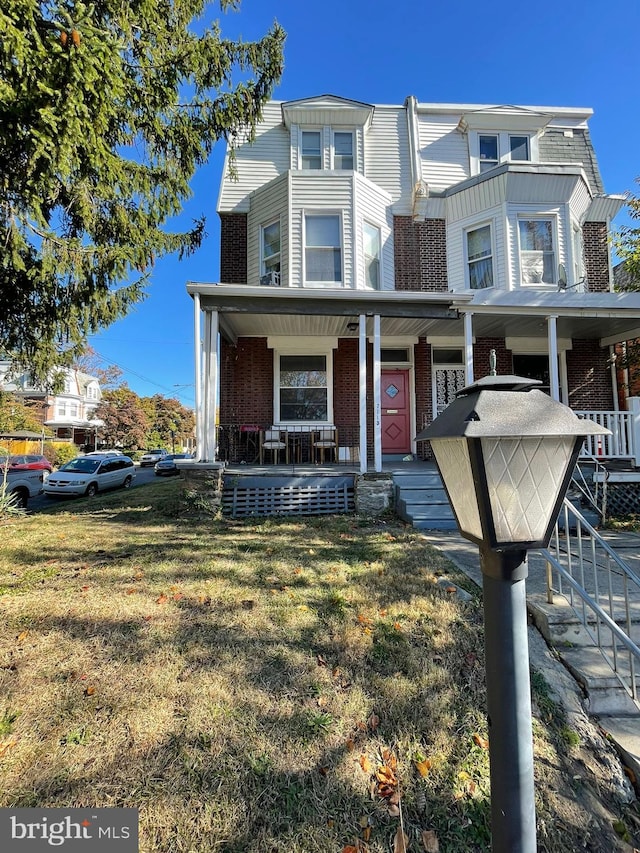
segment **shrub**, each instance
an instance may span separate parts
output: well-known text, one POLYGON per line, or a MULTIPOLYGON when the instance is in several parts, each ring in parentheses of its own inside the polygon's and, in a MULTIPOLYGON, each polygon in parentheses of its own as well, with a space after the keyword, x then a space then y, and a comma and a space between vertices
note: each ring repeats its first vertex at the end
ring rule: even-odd
POLYGON ((77 445, 65 443, 66 444, 57 444, 55 448, 56 452, 55 455, 55 459, 53 464, 57 467, 59 467, 77 456, 79 452, 77 445))

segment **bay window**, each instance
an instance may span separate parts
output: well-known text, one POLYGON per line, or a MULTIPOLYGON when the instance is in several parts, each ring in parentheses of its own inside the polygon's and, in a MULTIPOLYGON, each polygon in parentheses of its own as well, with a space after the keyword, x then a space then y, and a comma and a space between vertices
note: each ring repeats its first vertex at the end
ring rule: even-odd
POLYGON ((339 215, 315 215, 305 215, 305 281, 313 283, 342 283, 341 219, 339 215))
POLYGON ((556 256, 554 246, 554 235, 553 220, 549 218, 536 218, 534 219, 518 219, 518 226, 520 261, 521 280, 523 284, 556 284, 556 256))
POLYGON ((493 286, 493 268, 491 227, 489 224, 467 231, 466 237, 468 282, 469 289, 483 289, 493 286))

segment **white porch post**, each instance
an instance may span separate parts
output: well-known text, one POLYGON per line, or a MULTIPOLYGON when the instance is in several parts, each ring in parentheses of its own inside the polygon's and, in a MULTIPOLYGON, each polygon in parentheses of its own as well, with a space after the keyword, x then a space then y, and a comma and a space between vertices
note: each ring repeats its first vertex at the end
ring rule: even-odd
POLYGON ((628 410, 632 413, 632 438, 633 444, 632 449, 634 456, 634 467, 640 467, 640 397, 629 397, 627 401, 628 410))
POLYGON ((204 325, 202 347, 202 356, 203 408, 203 460, 207 462, 211 461, 209 441, 210 437, 209 427, 211 415, 210 380, 210 361, 209 352, 211 321, 210 312, 206 311, 204 317, 204 325))
POLYGON ((464 314, 465 364, 465 381, 466 385, 472 384, 474 380, 473 347, 472 313, 469 312, 464 314))
POLYGON ((381 364, 380 359, 381 355, 380 350, 380 315, 375 315, 373 319, 374 320, 373 357, 373 379, 374 401, 374 468, 375 472, 382 472, 381 409, 381 364))
POLYGON ((359 317, 359 445, 360 471, 363 475, 367 470, 367 457, 368 453, 367 442, 367 382, 366 359, 366 316, 362 313, 359 317))
POLYGON ((560 400, 560 392, 558 362, 557 327, 557 316, 547 316, 548 332, 548 350, 550 383, 550 394, 552 399, 559 402, 560 400))
POLYGON ((196 432, 196 461, 202 460, 204 456, 203 411, 202 386, 202 369, 201 314, 200 296, 199 293, 194 293, 194 336, 195 396, 196 432))
POLYGON ((207 325, 205 338, 206 372, 206 393, 207 401, 206 414, 207 418, 206 425, 206 433, 207 461, 215 462, 217 447, 217 429, 218 425, 217 410, 219 379, 218 360, 218 342, 219 316, 217 311, 207 312, 207 325))

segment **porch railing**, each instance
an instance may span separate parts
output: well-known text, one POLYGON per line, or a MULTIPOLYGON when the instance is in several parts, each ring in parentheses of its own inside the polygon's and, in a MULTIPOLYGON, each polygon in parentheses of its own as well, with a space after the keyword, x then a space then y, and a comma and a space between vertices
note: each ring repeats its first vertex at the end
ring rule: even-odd
POLYGON ((290 466, 324 464, 347 466, 359 465, 359 426, 340 426, 336 428, 337 443, 322 446, 317 443, 319 430, 328 428, 324 427, 302 425, 275 427, 270 424, 218 424, 216 430, 217 460, 233 465, 257 465, 261 463, 267 465, 286 464, 290 466), (278 430, 286 447, 261 451, 261 445, 265 430, 278 430))
POLYGON ((592 641, 619 681, 634 701, 638 702, 638 674, 640 670, 640 648, 631 637, 640 619, 640 578, 619 556, 571 503, 565 499, 556 530, 548 549, 540 551, 547 562, 547 602, 553 604, 555 595, 561 596, 569 604, 592 641))

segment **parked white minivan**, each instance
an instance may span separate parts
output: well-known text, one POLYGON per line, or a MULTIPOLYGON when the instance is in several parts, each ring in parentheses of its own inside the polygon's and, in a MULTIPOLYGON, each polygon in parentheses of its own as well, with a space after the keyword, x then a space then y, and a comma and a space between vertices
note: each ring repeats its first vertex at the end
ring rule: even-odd
POLYGON ((94 454, 75 458, 62 466, 50 476, 44 486, 44 493, 49 496, 84 495, 91 497, 99 491, 120 487, 129 488, 135 477, 135 470, 133 461, 129 457, 122 455, 116 456, 106 455, 102 457, 94 454))

